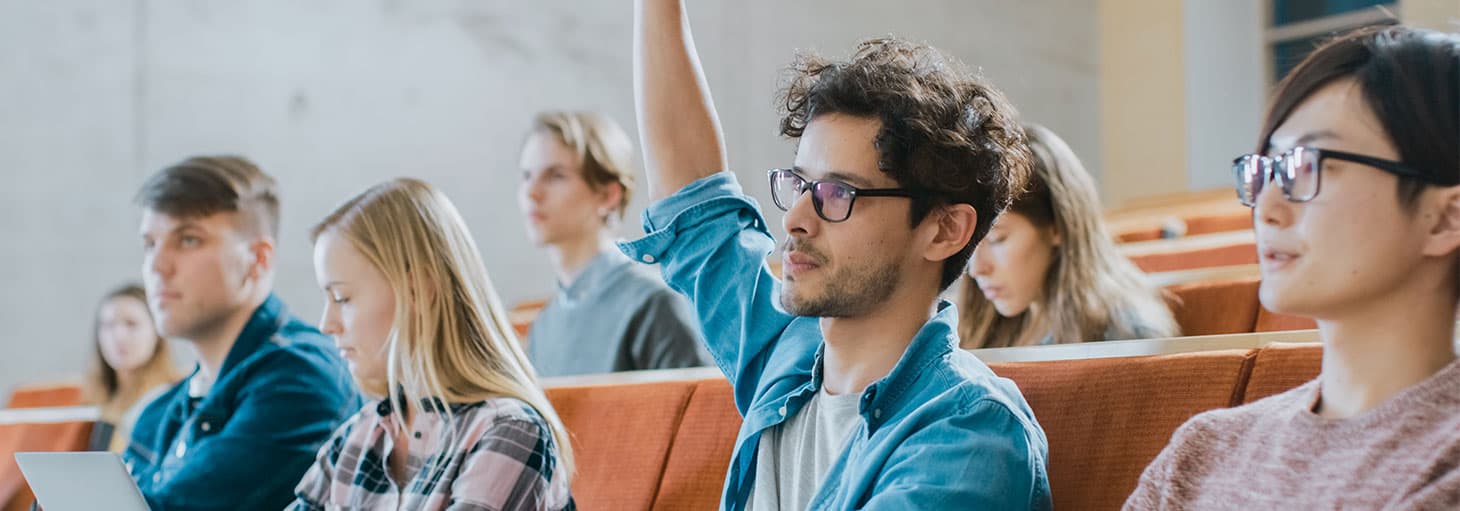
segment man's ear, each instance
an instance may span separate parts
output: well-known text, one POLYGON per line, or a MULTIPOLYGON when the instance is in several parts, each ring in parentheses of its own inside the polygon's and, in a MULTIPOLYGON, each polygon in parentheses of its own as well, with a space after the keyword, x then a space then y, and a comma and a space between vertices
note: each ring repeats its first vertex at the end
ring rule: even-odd
POLYGON ((624 188, 620 183, 614 182, 602 187, 597 193, 599 199, 597 204, 599 215, 607 224, 616 214, 625 192, 624 188))
POLYGON ((977 211, 970 204, 952 204, 935 209, 924 221, 925 227, 932 231, 923 251, 923 257, 930 261, 943 261, 953 256, 966 247, 971 239, 976 228, 978 217, 977 211))
POLYGON ((266 237, 259 237, 249 244, 248 251, 252 259, 248 273, 250 278, 257 278, 266 273, 270 273, 274 266, 275 262, 275 246, 273 240, 266 237))
POLYGON ((1460 185, 1444 188, 1432 189, 1427 193, 1435 193, 1439 195, 1433 198, 1436 202, 1433 210, 1434 214, 1426 241, 1422 251, 1422 255, 1434 257, 1453 256, 1460 247, 1460 185))

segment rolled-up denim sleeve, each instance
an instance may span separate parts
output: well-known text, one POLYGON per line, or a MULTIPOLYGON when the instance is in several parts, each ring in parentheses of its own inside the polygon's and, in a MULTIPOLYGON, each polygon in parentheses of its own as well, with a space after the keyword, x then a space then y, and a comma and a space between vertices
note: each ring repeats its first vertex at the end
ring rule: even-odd
POLYGON ((768 349, 792 321, 793 317, 777 308, 778 284, 766 264, 766 258, 776 245, 754 200, 745 196, 733 173, 721 172, 701 179, 649 207, 643 214, 644 238, 619 245, 627 256, 642 263, 659 264, 667 285, 688 298, 701 324, 709 353, 737 391, 754 387, 764 366, 768 349))

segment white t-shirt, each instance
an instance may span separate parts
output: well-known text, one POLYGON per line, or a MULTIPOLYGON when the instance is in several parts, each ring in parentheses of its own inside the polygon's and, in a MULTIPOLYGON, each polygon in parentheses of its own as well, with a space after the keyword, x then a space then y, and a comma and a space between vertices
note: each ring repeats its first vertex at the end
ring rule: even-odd
POLYGON ((798 511, 806 509, 812 498, 817 492, 831 466, 848 446, 851 435, 862 421, 859 412, 860 393, 837 395, 826 394, 824 387, 814 395, 797 414, 781 424, 773 427, 763 434, 758 448, 756 476, 748 509, 759 511, 798 511))

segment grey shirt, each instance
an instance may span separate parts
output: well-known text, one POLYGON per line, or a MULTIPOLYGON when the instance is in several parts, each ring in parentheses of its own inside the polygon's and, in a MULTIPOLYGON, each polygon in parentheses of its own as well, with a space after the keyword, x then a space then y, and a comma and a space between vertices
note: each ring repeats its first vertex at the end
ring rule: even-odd
POLYGON ((861 392, 830 396, 823 387, 809 400, 797 414, 783 423, 769 429, 758 446, 756 474, 749 511, 797 511, 806 509, 821 487, 828 471, 846 449, 849 439, 863 420, 859 414, 861 392))
POLYGON ((650 268, 638 266, 617 250, 607 250, 595 256, 571 285, 563 287, 560 283, 558 293, 544 308, 533 322, 527 337, 528 354, 539 375, 546 377, 638 370, 704 366, 711 363, 692 309, 684 298, 669 288, 650 268))

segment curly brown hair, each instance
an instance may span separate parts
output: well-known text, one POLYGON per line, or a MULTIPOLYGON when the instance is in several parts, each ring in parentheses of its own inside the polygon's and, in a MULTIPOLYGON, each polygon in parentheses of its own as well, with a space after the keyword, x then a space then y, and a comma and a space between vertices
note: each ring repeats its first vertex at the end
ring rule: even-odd
POLYGON ((875 142, 879 155, 878 168, 915 193, 910 221, 917 226, 933 209, 950 204, 970 204, 978 213, 974 233, 966 247, 945 261, 939 288, 944 290, 961 274, 975 246, 985 236, 993 221, 1017 195, 1030 171, 1031 157, 1016 111, 1002 93, 954 59, 932 47, 892 37, 863 40, 847 61, 832 61, 813 54, 800 54, 787 70, 789 77, 780 90, 778 102, 782 109, 780 134, 799 139, 809 123, 821 115, 838 114, 880 119, 881 126, 875 142))

